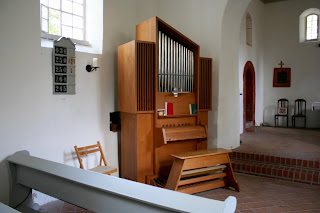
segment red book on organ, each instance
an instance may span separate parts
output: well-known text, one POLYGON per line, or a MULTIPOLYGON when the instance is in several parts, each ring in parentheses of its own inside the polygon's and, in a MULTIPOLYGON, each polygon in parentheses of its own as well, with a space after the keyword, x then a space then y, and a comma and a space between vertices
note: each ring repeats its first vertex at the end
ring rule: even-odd
POLYGON ((169 103, 168 101, 167 106, 167 115, 173 115, 173 103, 169 103))

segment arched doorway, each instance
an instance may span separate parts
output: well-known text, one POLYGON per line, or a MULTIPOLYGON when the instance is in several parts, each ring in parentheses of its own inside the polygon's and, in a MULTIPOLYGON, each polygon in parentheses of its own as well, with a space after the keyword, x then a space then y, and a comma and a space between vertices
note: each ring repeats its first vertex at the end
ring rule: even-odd
POLYGON ((254 127, 255 123, 255 72, 254 67, 251 61, 247 61, 247 62, 244 68, 243 77, 243 130, 245 133, 247 124, 248 123, 250 127, 251 123, 254 127))

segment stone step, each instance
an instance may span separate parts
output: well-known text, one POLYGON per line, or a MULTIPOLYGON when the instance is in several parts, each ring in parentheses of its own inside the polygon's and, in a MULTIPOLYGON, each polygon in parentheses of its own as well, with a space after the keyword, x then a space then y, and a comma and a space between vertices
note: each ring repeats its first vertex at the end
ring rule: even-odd
POLYGON ((267 163, 260 161, 243 160, 237 159, 232 158, 231 161, 234 172, 241 173, 258 176, 279 179, 294 182, 305 183, 315 185, 320 185, 320 169, 305 168, 297 166, 292 166, 277 164, 267 163))
POLYGON ((288 157, 274 156, 268 154, 249 152, 241 152, 233 151, 230 155, 231 159, 238 160, 243 160, 252 162, 256 162, 264 164, 271 164, 283 166, 287 166, 298 167, 304 169, 320 169, 320 162, 319 160, 309 159, 304 159, 294 158, 288 157))

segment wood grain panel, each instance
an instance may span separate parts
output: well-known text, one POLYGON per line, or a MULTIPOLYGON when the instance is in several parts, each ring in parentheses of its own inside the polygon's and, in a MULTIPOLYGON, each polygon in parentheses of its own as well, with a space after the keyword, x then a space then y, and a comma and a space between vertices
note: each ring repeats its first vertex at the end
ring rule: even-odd
POLYGON ((171 141, 187 140, 194 139, 205 138, 207 137, 206 128, 203 126, 183 126, 179 127, 168 127, 162 128, 163 137, 164 141, 164 144, 166 144, 171 141))
POLYGON ((133 113, 136 112, 136 84, 135 85, 136 79, 136 63, 135 56, 136 42, 132 41, 118 47, 118 110, 122 112, 129 112, 133 113))
POLYGON ((139 41, 132 41, 118 47, 118 110, 122 112, 134 113, 141 112, 147 112, 149 113, 154 111, 154 90, 153 86, 154 70, 154 43, 139 41))
POLYGON ((143 41, 156 42, 157 40, 158 27, 157 24, 157 17, 153 17, 141 23, 136 26, 136 39, 139 40, 143 41))
POLYGON ((216 180, 214 181, 210 181, 202 183, 195 184, 194 186, 184 187, 178 188, 177 192, 178 191, 183 193, 192 194, 204 191, 209 190, 216 188, 218 188, 226 186, 226 180, 216 180))
POLYGON ((210 58, 200 58, 200 62, 199 87, 199 110, 202 111, 208 111, 212 110, 212 59, 210 58))
POLYGON ((121 174, 120 174, 122 178, 124 178, 132 180, 136 180, 137 178, 137 155, 136 157, 137 149, 137 118, 136 114, 126 113, 121 112, 121 123, 122 129, 126 130, 125 131, 121 131, 121 169, 120 167, 121 174))
POLYGON ((202 162, 199 162, 198 159, 195 158, 186 162, 184 165, 183 169, 186 170, 200 168, 211 166, 211 165, 222 164, 226 162, 228 162, 228 156, 226 155, 218 155, 214 157, 216 158, 212 158, 211 156, 204 157, 202 158, 202 162))
POLYGON ((173 143, 170 143, 157 148, 155 148, 155 166, 154 164, 155 170, 155 174, 157 174, 163 177, 164 177, 168 176, 173 162, 173 157, 170 155, 177 153, 193 151, 197 149, 197 141, 195 140, 191 140, 187 141, 181 141, 173 143))
POLYGON ((200 125, 204 125, 208 126, 208 111, 201 111, 199 112, 198 123, 200 125))
POLYGON ((182 178, 189 177, 199 176, 200 175, 214 173, 221 172, 227 167, 224 165, 217 165, 219 166, 214 166, 197 169, 184 171, 183 171, 181 175, 182 178))
POLYGON ((196 104, 196 100, 195 95, 194 93, 189 93, 181 94, 180 93, 178 97, 174 97, 172 93, 168 93, 162 92, 160 93, 156 93, 158 94, 157 99, 156 108, 159 109, 164 109, 165 107, 165 102, 168 102, 173 103, 173 115, 189 115, 190 113, 189 108, 189 104, 196 104))
POLYGON ((137 177, 136 181, 143 183, 145 183, 146 179, 146 176, 154 174, 153 173, 153 114, 137 114, 137 169, 137 177))
POLYGON ((137 41, 137 46, 136 50, 137 58, 137 86, 137 111, 147 111, 149 112, 154 110, 154 95, 153 78, 154 72, 153 74, 154 68, 154 44, 137 41))
POLYGON ((172 118, 169 116, 164 117, 164 116, 158 119, 157 120, 157 124, 154 126, 157 128, 163 127, 178 126, 192 125, 196 125, 196 118, 195 116, 189 117, 179 117, 177 118, 173 116, 172 118))
POLYGON ((181 181, 180 181, 178 185, 180 186, 184 185, 197 183, 201 182, 215 179, 220 178, 226 177, 226 173, 221 173, 217 174, 204 176, 193 178, 188 179, 181 181))

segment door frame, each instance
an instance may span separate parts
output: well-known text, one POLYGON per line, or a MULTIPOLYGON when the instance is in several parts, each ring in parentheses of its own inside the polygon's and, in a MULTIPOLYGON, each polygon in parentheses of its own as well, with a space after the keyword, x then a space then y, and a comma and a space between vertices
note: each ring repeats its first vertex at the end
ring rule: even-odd
POLYGON ((253 95, 252 99, 253 103, 253 116, 252 121, 253 119, 253 125, 255 125, 255 93, 256 95, 255 88, 255 70, 252 62, 251 61, 247 61, 244 67, 243 78, 243 132, 247 131, 246 130, 246 96, 247 98, 246 89, 246 84, 247 82, 246 75, 248 71, 252 73, 252 79, 253 95))

